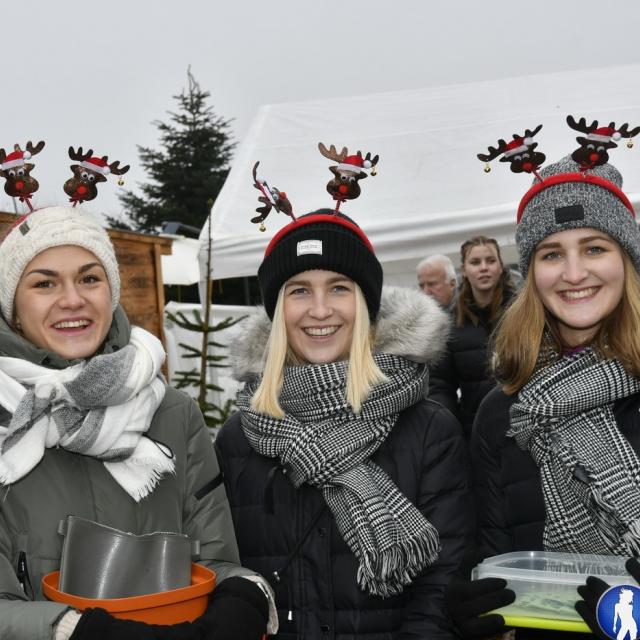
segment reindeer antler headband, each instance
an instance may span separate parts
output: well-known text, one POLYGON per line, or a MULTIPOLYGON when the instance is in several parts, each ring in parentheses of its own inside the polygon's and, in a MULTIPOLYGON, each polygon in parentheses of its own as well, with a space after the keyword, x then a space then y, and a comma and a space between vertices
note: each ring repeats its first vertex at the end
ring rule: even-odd
MULTIPOLYGON (((322 143, 318 143, 318 149, 323 156, 339 164, 329 167, 334 176, 326 186, 328 193, 332 196, 335 204, 333 213, 337 214, 343 202, 357 198, 362 193, 358 182, 366 177, 369 169, 372 175, 376 175, 376 166, 379 160, 379 155, 372 156, 369 152, 363 157, 359 149, 355 155, 349 155, 348 147, 344 147, 338 152, 333 144, 328 148, 322 143)), ((250 219, 252 223, 260 224, 260 231, 265 231, 264 221, 273 208, 296 220, 291 204, 285 192, 275 187, 270 187, 265 179, 257 176, 258 160, 253 167, 253 186, 263 194, 258 199, 262 206, 256 208, 257 215, 250 219)))
MULTIPOLYGON (((640 125, 630 130, 627 122, 616 128, 615 122, 611 122, 606 126, 599 126, 596 119, 588 126, 585 118, 581 117, 577 122, 573 116, 568 115, 566 121, 571 128, 586 135, 577 137, 580 147, 571 154, 572 159, 578 164, 580 172, 587 172, 609 161, 608 150, 618 146, 615 142, 624 138, 628 139, 627 147, 633 147, 632 138, 640 132, 640 125)), ((486 154, 481 153, 477 154, 478 159, 485 162, 485 172, 491 172, 489 162, 502 154, 501 162, 509 162, 511 171, 515 173, 525 172, 534 174, 539 181, 544 181, 538 172, 547 156, 535 150, 538 144, 533 141, 533 137, 540 131, 543 125, 539 125, 533 130, 526 129, 524 136, 513 134, 513 140, 507 144, 503 139, 498 140, 497 147, 489 146, 486 154)))
MULTIPOLYGON (((76 152, 73 147, 69 147, 68 153, 70 158, 79 162, 79 164, 70 166, 75 175, 64 183, 64 189, 74 206, 79 202, 95 199, 97 195, 97 183, 106 181, 106 176, 110 174, 121 176, 129 170, 129 165, 121 167, 119 161, 108 163, 108 156, 94 157, 91 148, 85 153, 80 146, 76 152)), ((4 149, 0 147, 0 174, 5 180, 5 193, 27 204, 30 212, 34 211, 31 201, 31 197, 39 188, 39 182, 30 174, 35 165, 27 162, 44 148, 46 142, 40 141, 35 145, 29 140, 24 152, 16 142, 13 152, 7 154, 4 149)), ((121 187, 124 182, 121 177, 117 182, 121 187)))

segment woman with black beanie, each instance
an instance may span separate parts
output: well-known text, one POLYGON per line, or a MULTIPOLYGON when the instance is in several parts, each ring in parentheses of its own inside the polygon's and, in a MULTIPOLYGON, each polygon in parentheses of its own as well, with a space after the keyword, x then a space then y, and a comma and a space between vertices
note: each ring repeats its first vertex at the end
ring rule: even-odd
POLYGON ((470 504, 464 443, 456 420, 440 405, 424 399, 429 365, 443 347, 448 323, 446 316, 429 297, 406 289, 382 289, 382 268, 364 231, 346 216, 331 211, 308 214, 285 226, 270 242, 258 273, 265 306, 244 323, 242 335, 234 342, 235 376, 245 384, 237 398, 239 410, 222 429, 216 440, 243 564, 268 576, 275 591, 282 639, 336 639, 398 640, 419 637, 445 640, 453 637, 443 606, 444 589, 464 553, 470 504))

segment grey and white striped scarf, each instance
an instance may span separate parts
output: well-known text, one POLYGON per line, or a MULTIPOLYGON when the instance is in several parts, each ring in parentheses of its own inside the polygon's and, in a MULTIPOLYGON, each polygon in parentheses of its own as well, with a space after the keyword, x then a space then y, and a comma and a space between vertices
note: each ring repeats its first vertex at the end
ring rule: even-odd
POLYGON ((165 355, 161 342, 147 331, 134 326, 129 344, 114 353, 97 356, 62 370, 50 369, 19 358, 0 357, 0 403, 12 416, 9 425, 0 425, 0 484, 7 485, 17 481, 31 471, 42 459, 45 449, 59 446, 67 450, 102 460, 114 478, 137 502, 151 492, 162 474, 174 472, 173 456, 165 447, 145 437, 153 416, 164 396, 166 387, 160 371, 165 355))
POLYGON ((440 549, 438 531, 403 494, 385 472, 370 459, 390 433, 401 411, 415 403, 422 397, 428 375, 427 367, 397 356, 378 354, 373 358, 389 380, 373 389, 356 416, 345 400, 346 362, 286 367, 280 401, 286 417, 277 419, 256 412, 249 406, 260 380, 251 381, 239 392, 237 401, 241 412, 243 430, 251 445, 261 455, 278 459, 287 470, 287 476, 296 488, 306 483, 319 488, 336 521, 339 532, 359 562, 357 580, 360 587, 374 595, 388 596, 399 593, 420 572, 437 559, 440 549))
POLYGON ((506 435, 514 437, 521 449, 529 451, 540 470, 546 515, 543 543, 546 549, 600 554, 637 555, 640 551, 640 460, 625 437, 619 432, 613 412, 613 402, 640 391, 640 381, 629 374, 617 360, 603 360, 590 348, 581 352, 561 358, 546 367, 541 367, 520 391, 517 400, 511 407, 511 427, 506 435))

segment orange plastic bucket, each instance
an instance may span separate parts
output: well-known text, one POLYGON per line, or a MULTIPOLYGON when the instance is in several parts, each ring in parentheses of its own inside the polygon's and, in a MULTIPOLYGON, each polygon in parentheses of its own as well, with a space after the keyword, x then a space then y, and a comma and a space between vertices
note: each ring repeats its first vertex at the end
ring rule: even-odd
POLYGON ((81 611, 88 608, 102 608, 117 618, 134 620, 152 624, 173 624, 194 620, 205 612, 208 602, 209 593, 214 589, 216 581, 215 572, 199 564, 192 563, 191 582, 190 586, 163 592, 133 597, 114 599, 91 599, 72 595, 58 590, 59 578, 59 571, 49 573, 42 578, 42 587, 44 595, 50 600, 68 605, 81 611))

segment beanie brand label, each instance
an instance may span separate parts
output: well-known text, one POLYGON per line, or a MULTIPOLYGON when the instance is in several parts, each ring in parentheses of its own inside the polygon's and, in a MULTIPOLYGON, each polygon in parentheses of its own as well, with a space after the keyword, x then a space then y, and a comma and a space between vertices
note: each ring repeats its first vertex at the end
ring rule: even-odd
POLYGON ((555 208, 555 222, 558 224, 580 220, 584 220, 585 216, 583 206, 578 204, 577 205, 573 205, 555 208))
POLYGON ((305 240, 297 243, 297 256, 307 255, 312 254, 323 255, 322 246, 322 240, 305 240))
POLYGON ((22 235, 26 235, 30 230, 30 228, 27 221, 24 221, 19 227, 19 229, 22 235))

